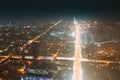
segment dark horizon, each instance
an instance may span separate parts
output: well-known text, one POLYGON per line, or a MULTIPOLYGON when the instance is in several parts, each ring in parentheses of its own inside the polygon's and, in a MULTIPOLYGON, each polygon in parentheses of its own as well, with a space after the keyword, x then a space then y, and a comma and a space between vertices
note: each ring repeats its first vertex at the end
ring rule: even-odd
POLYGON ((13 0, 9 1, 5 0, 1 0, 0 3, 0 17, 26 17, 24 16, 30 17, 47 16, 84 16, 101 17, 112 17, 119 18, 120 16, 119 3, 116 1, 111 1, 107 0, 105 1, 99 0, 101 1, 91 0, 92 1, 86 0, 65 0, 67 1, 63 0, 50 0, 52 1, 46 0, 39 0, 41 1, 37 0, 13 0))

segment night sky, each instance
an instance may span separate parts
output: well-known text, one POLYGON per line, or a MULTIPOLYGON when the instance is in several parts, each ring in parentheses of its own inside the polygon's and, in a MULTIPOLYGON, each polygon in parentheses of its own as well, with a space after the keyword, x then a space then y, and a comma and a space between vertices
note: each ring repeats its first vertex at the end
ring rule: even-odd
POLYGON ((115 16, 119 17, 120 12, 120 8, 119 8, 120 6, 118 1, 114 0, 113 1, 109 0, 0 0, 0 16, 35 16, 52 15, 56 15, 54 16, 61 15, 72 15, 72 16, 76 15, 80 16, 78 15, 91 16, 115 16))

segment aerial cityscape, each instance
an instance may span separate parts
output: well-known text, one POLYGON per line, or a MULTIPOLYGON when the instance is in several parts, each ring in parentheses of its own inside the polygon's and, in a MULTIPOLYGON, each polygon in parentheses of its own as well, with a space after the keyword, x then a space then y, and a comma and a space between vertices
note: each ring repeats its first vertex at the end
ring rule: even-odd
POLYGON ((119 80, 120 70, 120 30, 120 8, 119 1, 115 0, 0 0, 0 80, 119 80))
POLYGON ((119 34, 120 26, 119 22, 113 21, 112 25, 111 22, 107 21, 102 21, 84 20, 84 21, 79 19, 79 18, 72 17, 70 18, 63 18, 61 19, 57 18, 51 19, 49 18, 45 20, 40 20, 26 21, 22 20, 18 21, 6 21, 0 24, 0 75, 0 79, 3 80, 89 80, 119 80, 120 60, 119 47, 120 49, 120 41, 119 34), (90 73, 92 72, 93 74, 90 73))

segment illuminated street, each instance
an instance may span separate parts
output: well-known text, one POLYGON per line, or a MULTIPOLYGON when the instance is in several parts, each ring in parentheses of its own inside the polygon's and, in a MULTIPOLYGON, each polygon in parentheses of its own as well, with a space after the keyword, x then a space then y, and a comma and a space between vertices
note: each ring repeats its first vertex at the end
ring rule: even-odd
POLYGON ((0 29, 1 31, 1 37, 0 42, 1 40, 0 59, 0 68, 2 69, 0 72, 0 79, 22 80, 32 80, 37 79, 37 80, 41 79, 46 80, 46 79, 53 80, 99 80, 105 80, 119 80, 115 77, 119 77, 120 76, 114 74, 117 73, 119 74, 120 67, 119 64, 120 64, 119 59, 120 61, 119 52, 119 35, 114 33, 120 30, 118 26, 116 30, 116 28, 112 26, 106 26, 107 23, 102 22, 102 21, 98 23, 91 21, 85 21, 73 18, 71 17, 70 19, 66 18, 52 19, 45 20, 40 20, 40 22, 39 22, 35 20, 36 24, 31 24, 30 26, 31 20, 28 25, 24 24, 28 22, 22 23, 18 22, 19 24, 18 26, 17 26, 13 24, 5 25, 1 25, 0 29), (15 78, 12 76, 16 74, 15 78), (112 40, 111 36, 113 36, 112 40), (22 27, 20 26, 19 25, 22 25, 22 27), (101 31, 102 33, 98 32, 101 31), (93 72, 93 74, 90 73, 93 72))
POLYGON ((36 40, 45 34, 54 27, 58 25, 58 24, 62 22, 63 19, 59 20, 58 22, 54 23, 54 25, 49 27, 49 28, 44 31, 44 32, 32 39, 27 41, 20 49, 20 51, 23 51, 26 47, 28 45, 32 44, 32 42, 36 40))
POLYGON ((73 75, 73 80, 82 80, 81 66, 81 62, 80 58, 81 52, 81 45, 80 47, 81 43, 81 42, 80 38, 81 40, 80 36, 81 34, 80 33, 81 29, 80 31, 80 25, 75 19, 74 17, 74 21, 76 32, 76 38, 75 36, 76 40, 75 45, 75 49, 74 58, 75 56, 74 63, 73 67, 74 66, 73 72, 74 70, 73 75))

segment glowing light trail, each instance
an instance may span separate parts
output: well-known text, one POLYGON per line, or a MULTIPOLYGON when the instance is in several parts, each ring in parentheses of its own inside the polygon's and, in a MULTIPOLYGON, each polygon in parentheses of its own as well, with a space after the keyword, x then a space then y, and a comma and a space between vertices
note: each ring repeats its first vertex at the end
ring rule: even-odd
POLYGON ((75 48, 74 59, 75 57, 74 61, 73 70, 74 68, 73 73, 74 71, 73 76, 73 80, 82 80, 81 69, 81 62, 80 58, 81 50, 80 43, 81 45, 80 34, 80 25, 76 20, 74 17, 74 23, 76 31, 76 37, 75 48))
POLYGON ((0 63, 6 60, 11 56, 9 54, 8 56, 4 56, 4 58, 0 60, 0 63))
POLYGON ((53 25, 51 26, 42 33, 34 38, 30 40, 27 41, 20 49, 20 51, 23 51, 26 47, 26 46, 31 44, 31 43, 39 38, 45 34, 49 31, 54 27, 61 23, 63 20, 64 19, 62 19, 58 21, 53 25))

